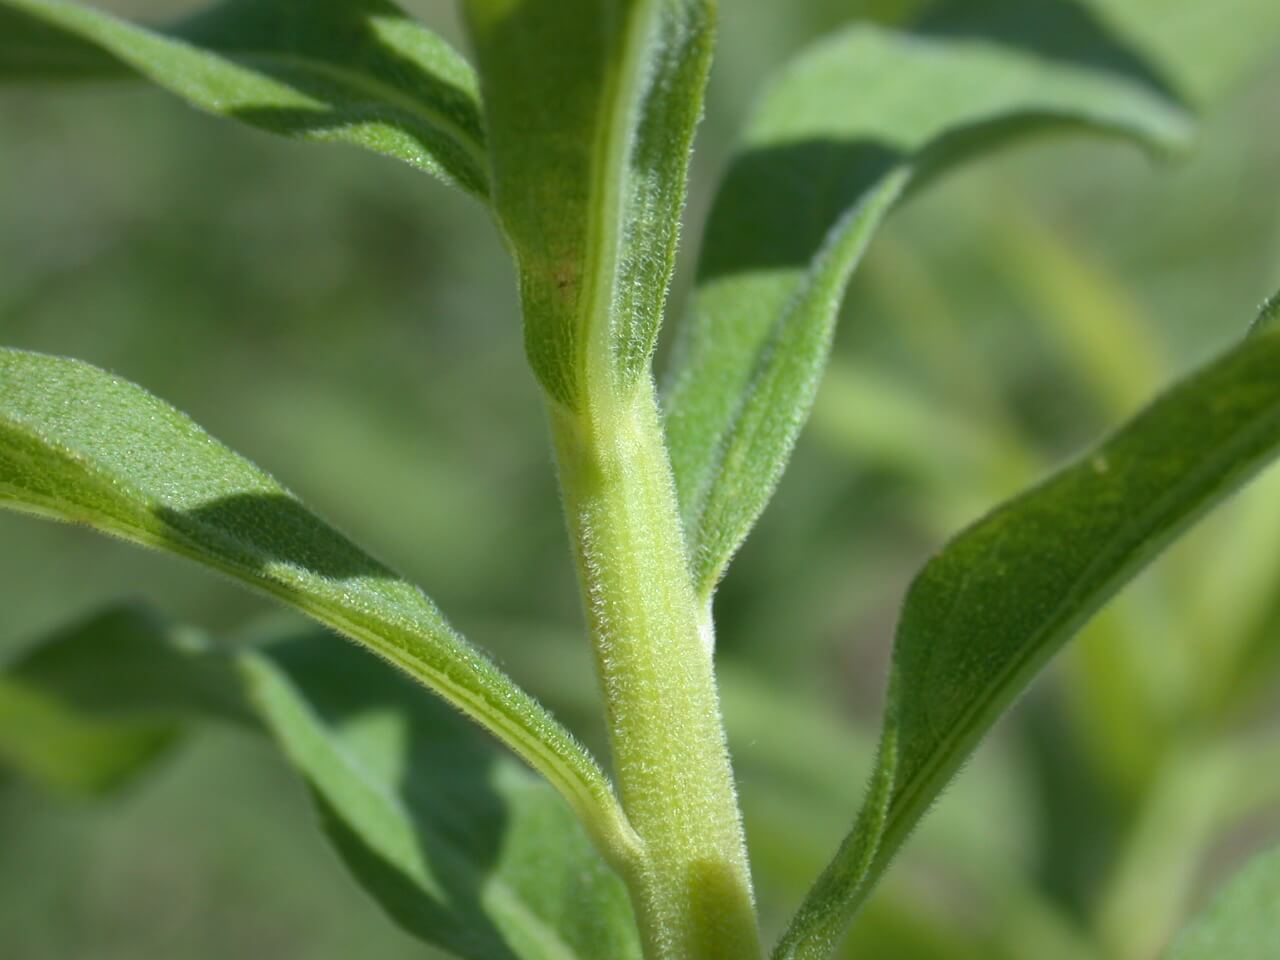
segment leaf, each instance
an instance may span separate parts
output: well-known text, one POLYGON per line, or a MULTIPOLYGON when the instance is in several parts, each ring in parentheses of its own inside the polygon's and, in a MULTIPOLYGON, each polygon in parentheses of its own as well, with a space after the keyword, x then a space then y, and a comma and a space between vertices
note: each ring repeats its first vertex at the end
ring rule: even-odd
POLYGON ((1205 911, 1192 921, 1179 937, 1168 955, 1169 960, 1272 960, 1280 940, 1280 847, 1255 857, 1228 882, 1205 911))
POLYGON ((924 567, 908 591, 897 632, 879 755, 869 794, 851 833, 809 894, 776 952, 779 958, 824 958, 914 827, 989 728, 1058 649, 1119 588, 1197 518, 1245 482, 1280 449, 1280 332, 1270 331, 1252 337, 1176 385, 1088 454, 961 533, 924 567))
POLYGON ((0 672, 0 757, 33 780, 67 792, 96 793, 115 788, 150 766, 178 738, 182 721, 195 714, 241 723, 251 722, 239 682, 225 657, 194 632, 178 632, 136 606, 126 606, 101 613, 56 633, 0 672))
POLYGON ((905 193, 972 153, 1017 134, 1052 128, 1079 129, 1127 137, 1158 148, 1176 147, 1187 137, 1187 118, 1156 88, 1156 83, 1065 0, 1035 5, 1035 14, 1062 27, 1055 35, 1072 38, 1066 48, 1043 51, 984 38, 983 25, 1010 0, 983 4, 958 23, 935 23, 929 32, 906 34, 859 23, 803 51, 767 88, 719 190, 709 220, 690 317, 677 347, 666 400, 667 428, 696 587, 707 598, 772 494, 813 403, 844 290, 874 231, 905 193))
POLYGON ((200 109, 274 132, 304 139, 350 143, 402 160, 484 198, 487 192, 487 164, 476 82, 472 70, 458 53, 389 0, 229 0, 167 29, 146 29, 92 8, 55 0, 0 0, 0 80, 140 76, 174 93, 200 109))
POLYGON ((535 372, 549 395, 570 409, 578 408, 588 366, 598 371, 603 383, 621 392, 645 373, 655 344, 672 269, 691 142, 709 66, 713 17, 709 0, 465 0, 469 29, 479 62, 493 166, 493 201, 518 263, 527 352, 535 372))
MULTIPOLYGON (((109 746, 107 757, 129 773, 139 772, 156 753, 128 753, 133 731, 169 735, 192 720, 232 721, 273 736, 309 784, 325 832, 362 885, 406 931, 459 957, 503 960, 640 959, 636 929, 622 882, 607 868, 570 810, 548 785, 485 741, 465 720, 386 664, 312 627, 267 627, 241 652, 218 648, 130 606, 102 614, 46 640, 0 677, 0 716, 25 724, 32 715, 9 711, 11 688, 35 695, 59 710, 59 722, 75 728, 82 743, 109 746)), ((70 754, 30 729, 0 725, 0 756, 47 783, 48 769, 97 773, 105 758, 92 754, 70 754)))
POLYGON ((420 938, 466 958, 640 960, 637 932, 624 886, 602 861, 564 801, 517 764, 497 754, 444 705, 420 695, 409 681, 370 657, 320 636, 304 634, 279 640, 243 659, 253 701, 284 751, 311 783, 325 829, 349 867, 399 924, 420 938))
POLYGON ((276 481, 211 438, 187 417, 137 387, 81 362, 0 348, 0 506, 89 525, 110 534, 193 559, 287 603, 367 647, 420 681, 486 728, 560 789, 606 851, 620 862, 631 856, 631 834, 606 778, 592 758, 547 711, 455 632, 428 598, 313 515, 276 481))

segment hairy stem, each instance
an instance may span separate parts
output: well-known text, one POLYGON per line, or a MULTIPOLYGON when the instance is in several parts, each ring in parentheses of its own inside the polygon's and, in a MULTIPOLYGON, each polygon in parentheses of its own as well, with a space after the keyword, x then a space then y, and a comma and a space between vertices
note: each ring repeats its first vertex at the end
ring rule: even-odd
POLYGON ((666 960, 756 959, 760 954, 745 847, 720 714, 710 652, 700 631, 702 617, 689 576, 668 455, 663 440, 652 381, 646 377, 626 391, 602 390, 577 412, 553 405, 552 418, 561 482, 605 698, 616 771, 623 806, 644 847, 640 865, 629 878, 648 957, 666 960))

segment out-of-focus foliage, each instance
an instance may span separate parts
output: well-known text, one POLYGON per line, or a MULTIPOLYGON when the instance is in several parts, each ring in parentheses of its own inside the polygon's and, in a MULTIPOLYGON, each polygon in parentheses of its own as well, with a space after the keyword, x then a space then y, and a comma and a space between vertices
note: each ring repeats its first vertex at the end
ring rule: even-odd
POLYGON ((1169 960, 1206 960, 1210 958, 1229 957, 1239 960, 1263 960, 1274 953, 1280 938, 1280 912, 1275 908, 1280 901, 1280 851, 1273 850, 1256 858, 1230 880, 1208 909, 1180 936, 1169 960))
MULTIPOLYGON (((81 357, 148 386, 292 485, 309 503, 431 592, 462 629, 597 747, 596 698, 533 383, 523 364, 512 275, 480 207, 398 166, 353 152, 313 151, 189 114, 160 96, 126 86, 98 89, 6 88, 0 95, 0 334, 7 345, 81 357)), ((951 177, 909 201, 871 248, 843 312, 831 369, 789 475, 716 600, 724 691, 766 924, 776 932, 847 827, 867 776, 894 611, 912 570, 949 534, 1125 417, 1160 384, 1233 341, 1280 271, 1280 212, 1273 201, 1280 137, 1268 123, 1280 70, 1268 32, 1273 4, 1243 0, 1145 21, 1180 26, 1183 42, 1149 40, 1160 74, 1174 49, 1255 50, 1232 81, 1207 83, 1203 124, 1189 157, 1159 164, 1102 142, 1033 144, 951 177)), ((943 798, 870 905, 845 952, 850 958, 1021 958, 1032 941, 1046 958, 1154 957, 1210 886, 1280 825, 1273 703, 1280 673, 1280 548, 1274 537, 1280 492, 1274 472, 1191 535, 1092 626, 943 798)), ((16 779, 0 783, 0 919, 6 957, 25 959, 259 956, 423 956, 354 887, 317 839, 303 794, 256 739, 213 729, 100 806, 50 800, 16 779)), ((0 515, 1 649, 17 653, 49 630, 122 595, 146 594, 177 619, 221 632, 262 611, 258 600, 179 565, 69 529, 0 515)), ((683 247, 690 254, 731 139, 765 71, 850 15, 850 3, 726 4, 683 247)), ((438 4, 413 9, 456 40, 438 4)), ((874 3, 876 15, 892 20, 914 4, 874 3)), ((119 2, 113 9, 155 15, 156 4, 119 2)))

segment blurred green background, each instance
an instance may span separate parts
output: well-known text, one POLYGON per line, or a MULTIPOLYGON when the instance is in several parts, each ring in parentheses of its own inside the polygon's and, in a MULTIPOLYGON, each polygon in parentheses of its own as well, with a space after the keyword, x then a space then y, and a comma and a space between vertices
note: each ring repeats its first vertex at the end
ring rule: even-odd
MULTIPOLYGON (((406 167, 352 151, 288 142, 196 114, 162 93, 125 85, 94 88, 0 87, 0 342, 85 359, 148 387, 269 470, 352 537, 426 588, 457 624, 603 752, 596 697, 536 387, 523 362, 512 272, 484 210, 406 167)), ((847 827, 869 765, 896 608, 910 575, 945 536, 1130 413, 1163 382, 1239 337, 1262 298, 1280 285, 1280 50, 1211 100, 1193 153, 1160 163, 1115 143, 1076 138, 1039 139, 967 168, 917 196, 877 239, 848 296, 832 370, 789 474, 723 587, 717 607, 724 694, 766 924, 776 930, 847 827)), ((845 955, 864 958, 1153 958, 1184 914, 1252 849, 1280 838, 1280 476, 1273 470, 1168 554, 1062 656, 942 800, 852 937, 845 955)), ((6 960, 419 957, 428 953, 394 928, 347 877, 320 837, 301 786, 264 744, 227 731, 199 731, 151 777, 102 802, 52 797, 0 773, 0 956, 6 960)), ((65 527, 0 514, 0 658, 9 657, 57 626, 121 597, 141 597, 179 620, 229 632, 267 611, 267 604, 194 568, 65 527)), ((753 95, 770 70, 817 33, 857 14, 899 18, 910 3, 793 1, 783 4, 723 3, 720 47, 698 151, 671 318, 679 319, 710 194, 753 95)), ((407 4, 454 39, 458 26, 443 2, 407 4)), ((174 12, 174 4, 122 1, 102 5, 140 15, 174 12)))

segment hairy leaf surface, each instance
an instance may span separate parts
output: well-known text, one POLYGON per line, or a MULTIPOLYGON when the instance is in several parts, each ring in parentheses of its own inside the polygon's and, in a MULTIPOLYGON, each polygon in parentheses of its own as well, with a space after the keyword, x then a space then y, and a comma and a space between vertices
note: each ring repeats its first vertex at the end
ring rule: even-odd
POLYGON ((399 924, 419 938, 461 958, 492 960, 639 960, 635 925, 622 883, 605 865, 565 802, 545 783, 485 741, 466 721, 390 666, 315 628, 272 626, 239 651, 214 646, 191 631, 174 629, 135 607, 107 611, 46 640, 0 675, 0 759, 43 782, 57 786, 104 787, 146 769, 182 727, 194 721, 230 721, 272 736, 309 783, 324 830, 356 877, 399 924), (44 735, 51 728, 75 734, 55 739, 44 735), (96 783, 85 777, 109 772, 96 783))
POLYGON ((1121 586, 1199 516, 1245 482, 1280 449, 1280 331, 1263 331, 1179 383, 1088 454, 961 533, 924 567, 909 589, 898 628, 877 768, 864 807, 842 847, 810 893, 779 948, 779 958, 824 958, 913 828, 989 728, 1059 648, 1121 586))
POLYGON ((982 35, 992 4, 983 4, 958 22, 936 23, 929 32, 905 34, 862 23, 824 39, 799 56, 772 82, 756 111, 714 203, 698 271, 697 292, 675 356, 666 402, 667 428, 696 585, 707 597, 772 495, 813 402, 845 287, 875 230, 897 201, 921 180, 1011 135, 1050 128, 1083 129, 1123 136, 1163 149, 1181 143, 1188 134, 1188 120, 1147 74, 1095 28, 1073 22, 1072 6, 1054 1, 1036 14, 1072 21, 1074 41, 1050 52, 982 35))
POLYGON ((0 80, 141 76, 183 98, 197 108, 292 137, 350 143, 402 160, 484 197, 487 192, 487 166, 475 75, 458 53, 389 0, 229 0, 167 29, 144 28, 90 7, 54 0, 0 0, 0 80))
POLYGON ((590 756, 549 713, 455 631, 427 597, 312 514, 272 478, 210 437, 187 417, 136 386, 78 361, 7 349, 0 351, 0 506, 86 524, 132 541, 191 558, 286 602, 366 646, 422 682, 493 733, 562 791, 608 850, 620 858, 630 850, 630 835, 606 779, 590 756))
POLYGON ((484 102, 492 155, 495 205, 518 263, 527 350, 535 372, 550 395, 570 408, 577 406, 588 366, 621 389, 646 372, 656 338, 673 265, 689 152, 710 60, 712 17, 710 0, 466 0, 465 7, 484 82, 484 102))
POLYGON ((1280 942, 1280 847, 1254 858, 1229 881, 1205 910, 1188 925, 1168 954, 1169 960, 1271 960, 1280 942))

